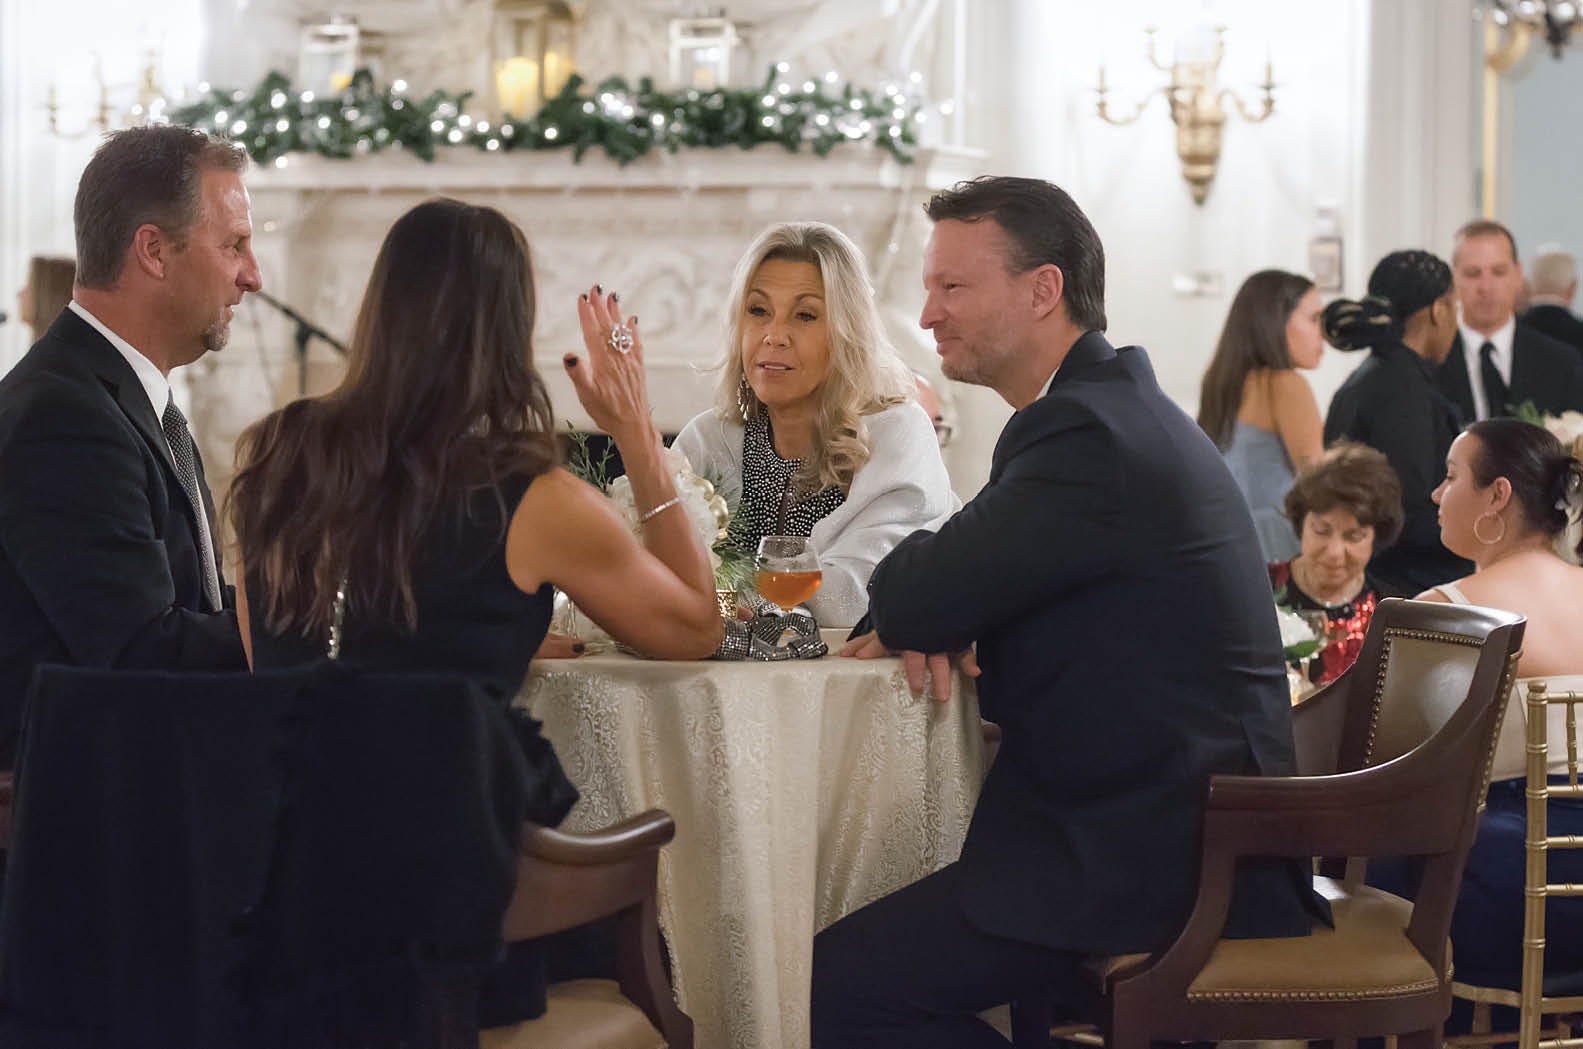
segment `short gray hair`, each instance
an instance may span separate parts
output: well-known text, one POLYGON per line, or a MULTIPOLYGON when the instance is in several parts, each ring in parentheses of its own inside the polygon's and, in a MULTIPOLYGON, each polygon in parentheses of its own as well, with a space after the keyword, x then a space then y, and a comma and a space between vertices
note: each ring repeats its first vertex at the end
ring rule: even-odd
POLYGON ((249 157, 240 146, 187 126, 151 125, 113 132, 99 145, 80 178, 73 207, 76 244, 76 283, 84 288, 109 289, 118 281, 127 251, 138 228, 151 223, 181 243, 201 212, 200 174, 205 169, 244 172, 249 157))
POLYGON ((1577 279, 1576 259, 1557 245, 1545 245, 1537 249, 1529 273, 1534 293, 1540 294, 1564 295, 1577 279))

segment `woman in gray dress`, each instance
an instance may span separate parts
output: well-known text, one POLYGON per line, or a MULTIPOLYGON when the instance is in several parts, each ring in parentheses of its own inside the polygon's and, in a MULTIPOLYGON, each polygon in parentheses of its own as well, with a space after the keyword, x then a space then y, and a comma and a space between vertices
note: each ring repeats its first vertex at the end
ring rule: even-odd
POLYGON ((1239 288, 1202 383, 1198 422, 1222 452, 1251 509, 1266 562, 1288 561, 1299 553, 1300 543, 1281 507, 1297 470, 1316 461, 1322 451, 1322 421, 1313 391, 1297 370, 1317 367, 1324 349, 1318 320, 1323 304, 1310 279, 1273 268, 1252 274, 1239 288))

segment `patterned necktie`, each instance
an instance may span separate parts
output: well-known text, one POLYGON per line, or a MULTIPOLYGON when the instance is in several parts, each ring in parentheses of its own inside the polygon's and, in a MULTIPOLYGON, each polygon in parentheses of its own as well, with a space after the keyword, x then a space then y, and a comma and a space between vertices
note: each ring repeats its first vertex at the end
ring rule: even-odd
POLYGON ((1484 388, 1488 417, 1502 417, 1510 414, 1510 396, 1508 387, 1494 360, 1495 347, 1491 341, 1485 341, 1480 349, 1481 363, 1481 377, 1484 388))
POLYGON ((204 506, 199 492, 195 461, 196 453, 185 417, 176 405, 172 396, 168 401, 162 416, 162 428, 170 446, 178 477, 194 512, 200 547, 199 551, 205 592, 213 610, 218 611, 222 606, 212 546, 204 506))

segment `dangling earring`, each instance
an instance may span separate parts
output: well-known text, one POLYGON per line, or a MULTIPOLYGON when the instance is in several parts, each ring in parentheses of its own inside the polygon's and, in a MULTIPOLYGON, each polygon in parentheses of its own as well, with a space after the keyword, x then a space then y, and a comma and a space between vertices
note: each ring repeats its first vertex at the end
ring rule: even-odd
POLYGON ((737 405, 744 421, 750 418, 751 412, 756 400, 751 388, 744 375, 739 381, 739 386, 737 392, 737 405))
POLYGON ((1486 511, 1476 519, 1473 528, 1473 534, 1476 540, 1485 545, 1494 545, 1500 543, 1504 538, 1506 530, 1505 520, 1494 511, 1486 511), (1500 525, 1499 535, 1492 539, 1487 539, 1480 534, 1479 526, 1486 517, 1493 517, 1500 525))

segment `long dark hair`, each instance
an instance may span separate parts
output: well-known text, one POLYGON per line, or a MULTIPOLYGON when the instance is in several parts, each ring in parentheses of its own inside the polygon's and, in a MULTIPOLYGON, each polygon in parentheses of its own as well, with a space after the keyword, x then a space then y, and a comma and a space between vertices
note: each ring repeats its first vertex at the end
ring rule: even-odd
POLYGON ((420 541, 436 519, 462 520, 474 496, 491 489, 506 521, 501 481, 510 474, 543 472, 558 460, 549 396, 531 360, 535 298, 529 249, 521 230, 497 210, 439 198, 418 205, 395 222, 376 259, 351 339, 348 372, 338 388, 324 397, 296 401, 250 427, 240 438, 229 509, 248 577, 262 585, 262 606, 271 631, 326 637, 337 587, 343 576, 349 580, 348 607, 416 630, 417 614, 412 578, 420 541))
MULTIPOLYGON (((1478 438, 1477 452, 1470 460, 1470 471, 1477 487, 1486 488, 1501 476, 1507 478, 1512 488, 1512 498, 1519 506, 1523 520, 1531 528, 1552 539, 1562 534, 1568 526, 1570 510, 1583 490, 1583 465, 1545 428, 1512 418, 1493 418, 1472 423, 1464 431, 1478 438)), ((1577 552, 1583 558, 1583 541, 1577 552)))
POLYGON ((1315 286, 1308 278, 1281 270, 1271 269, 1254 273, 1245 280, 1234 297, 1213 356, 1201 382, 1199 425, 1222 450, 1229 446, 1248 374, 1259 369, 1284 370, 1293 368, 1285 327, 1301 298, 1315 286))

